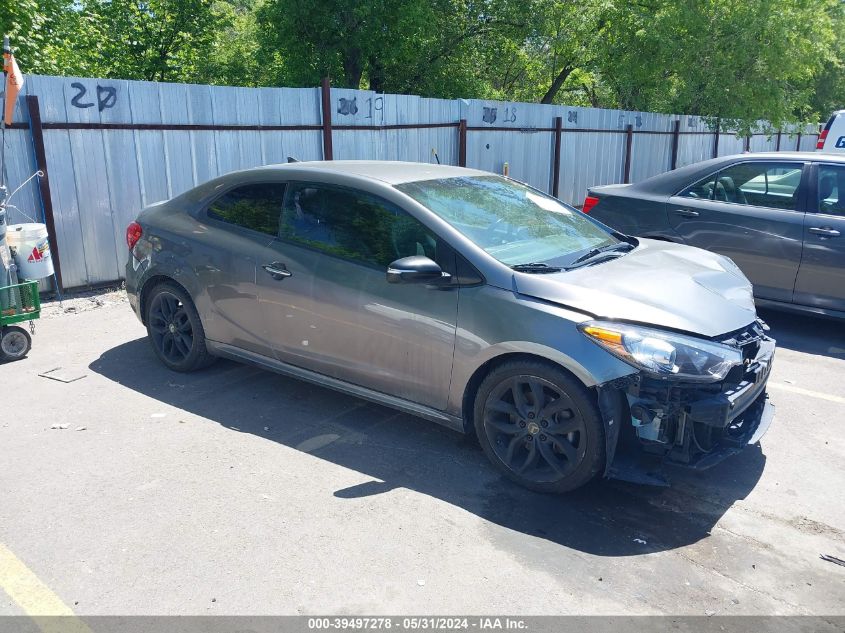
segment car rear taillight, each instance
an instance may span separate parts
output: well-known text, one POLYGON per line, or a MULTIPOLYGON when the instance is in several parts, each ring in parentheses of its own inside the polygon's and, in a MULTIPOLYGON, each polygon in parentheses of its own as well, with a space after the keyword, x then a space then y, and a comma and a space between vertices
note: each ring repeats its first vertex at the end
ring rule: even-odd
POLYGON ((819 135, 816 149, 818 150, 824 148, 824 144, 829 131, 828 129, 823 129, 819 135))
POLYGON ((136 222, 132 222, 127 226, 126 233, 126 242, 130 251, 132 251, 137 243, 143 235, 143 231, 141 225, 136 222))
POLYGON ((582 212, 586 214, 590 212, 595 205, 599 202, 599 197, 589 196, 589 195, 585 198, 582 209, 582 212))

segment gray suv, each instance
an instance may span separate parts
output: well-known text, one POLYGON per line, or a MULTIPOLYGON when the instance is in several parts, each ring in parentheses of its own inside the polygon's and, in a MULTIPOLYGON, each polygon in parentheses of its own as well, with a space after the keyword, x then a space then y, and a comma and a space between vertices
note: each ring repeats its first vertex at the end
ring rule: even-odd
POLYGON ((661 463, 704 469, 759 439, 771 422, 773 411, 765 392, 775 346, 755 312, 750 283, 728 258, 691 247, 626 236, 526 185, 484 172, 448 166, 392 162, 336 161, 271 166, 228 174, 142 212, 127 229, 126 285, 133 309, 146 327, 155 353, 173 371, 196 371, 220 356, 249 363, 370 400, 476 435, 485 453, 506 476, 531 489, 552 493, 572 490, 599 475, 652 483, 666 483, 661 463))

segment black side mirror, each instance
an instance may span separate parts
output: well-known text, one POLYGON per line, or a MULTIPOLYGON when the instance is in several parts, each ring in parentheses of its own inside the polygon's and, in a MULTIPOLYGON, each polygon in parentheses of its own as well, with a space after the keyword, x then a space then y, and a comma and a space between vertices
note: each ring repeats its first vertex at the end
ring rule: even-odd
POLYGON ((439 265, 428 257, 420 256, 411 256, 396 260, 389 265, 386 276, 388 283, 412 283, 439 284, 451 281, 451 275, 443 272, 439 265))

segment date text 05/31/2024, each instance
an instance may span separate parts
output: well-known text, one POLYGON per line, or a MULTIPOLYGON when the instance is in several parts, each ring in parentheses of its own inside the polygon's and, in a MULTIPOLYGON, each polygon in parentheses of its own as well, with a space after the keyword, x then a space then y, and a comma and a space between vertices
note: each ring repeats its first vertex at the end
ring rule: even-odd
POLYGON ((518 618, 477 616, 472 618, 466 617, 350 617, 316 617, 308 619, 308 630, 425 630, 523 630, 527 628, 525 621, 518 618))

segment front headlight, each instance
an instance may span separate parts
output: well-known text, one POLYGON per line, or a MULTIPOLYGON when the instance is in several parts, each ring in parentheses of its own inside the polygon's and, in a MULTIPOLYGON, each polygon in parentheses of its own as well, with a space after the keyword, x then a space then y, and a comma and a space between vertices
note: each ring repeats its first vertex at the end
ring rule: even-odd
POLYGON ((665 379, 673 378, 697 381, 716 382, 724 379, 732 367, 742 363, 742 354, 739 349, 714 342, 670 332, 643 327, 611 322, 592 321, 583 323, 578 326, 582 333, 608 351, 624 361, 657 377, 665 379))

